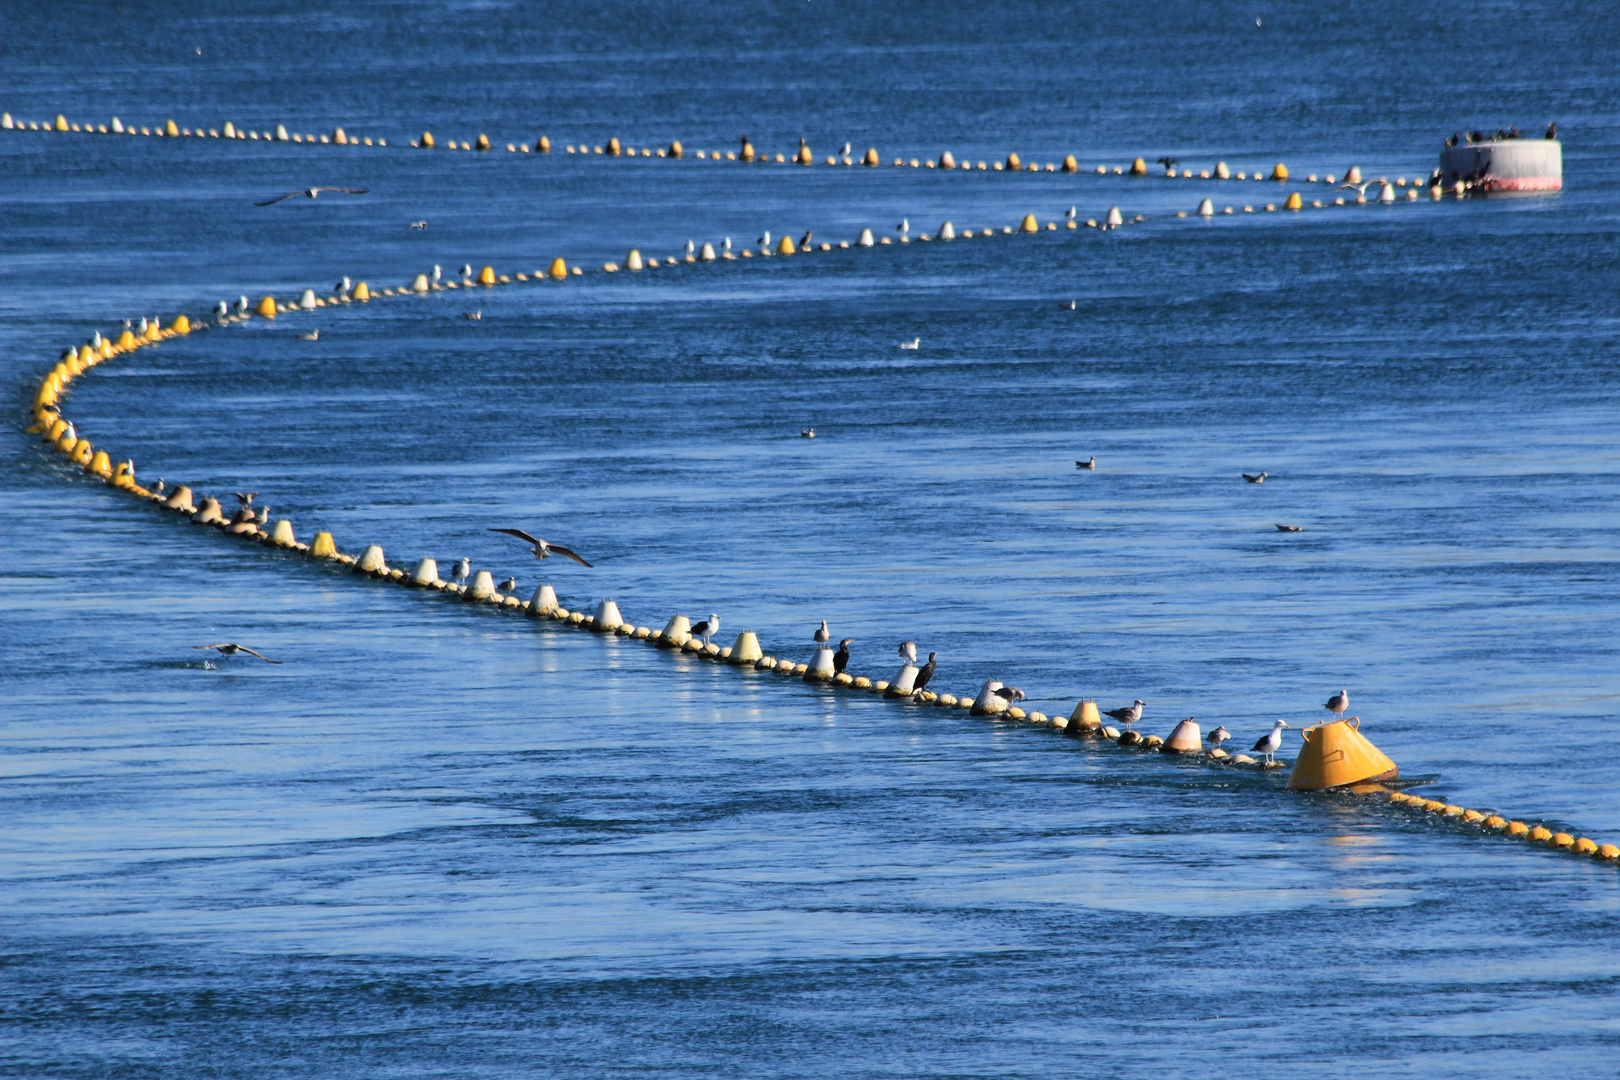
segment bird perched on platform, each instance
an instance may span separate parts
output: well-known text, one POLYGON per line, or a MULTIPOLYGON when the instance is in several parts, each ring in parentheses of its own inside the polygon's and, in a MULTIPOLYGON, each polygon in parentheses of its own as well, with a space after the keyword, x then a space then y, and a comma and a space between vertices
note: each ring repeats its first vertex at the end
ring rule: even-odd
POLYGON ((690 256, 694 254, 696 250, 695 242, 693 240, 689 239, 686 244, 685 249, 686 254, 690 256))
POLYGON ((1075 463, 1077 468, 1095 471, 1095 456, 1093 456, 1086 461, 1076 461, 1075 463))
POLYGON ((216 318, 222 321, 229 315, 229 307, 227 302, 222 300, 215 305, 214 312, 216 318))
POLYGON ((501 528, 488 531, 510 535, 525 541, 532 545, 531 551, 537 559, 545 559, 555 553, 589 568, 593 565, 573 551, 560 545, 550 544, 519 529, 501 528))
POLYGON ((844 639, 839 642, 839 648, 834 652, 833 663, 835 673, 842 673, 846 670, 850 657, 849 646, 855 639, 844 639))
POLYGON ((1266 478, 1270 473, 1263 471, 1258 474, 1252 474, 1242 473, 1243 479, 1248 482, 1258 484, 1263 483, 1266 478))
POLYGON ((850 142, 846 142, 843 147, 840 154, 841 157, 849 157, 852 152, 852 145, 850 142))
POLYGON ((914 677, 912 687, 913 696, 920 694, 927 686, 934 674, 937 666, 937 652, 931 652, 927 662, 920 667, 914 677))
POLYGON ((255 519, 255 523, 260 526, 268 524, 268 520, 270 512, 270 507, 261 504, 259 508, 255 519))
POLYGON ((898 654, 914 665, 917 661, 916 642, 909 640, 900 642, 898 650, 898 654))
POLYGON ((813 234, 812 230, 807 230, 799 241, 798 246, 801 250, 807 248, 811 242, 813 234))
POLYGON ((730 252, 732 249, 732 242, 730 237, 726 236, 723 240, 722 248, 726 252, 730 252))
POLYGON ((314 200, 322 192, 331 192, 360 195, 368 193, 370 189, 347 189, 336 187, 313 187, 313 188, 297 190, 266 201, 255 203, 256 206, 268 206, 301 195, 314 200))
POLYGON ((768 247, 771 242, 771 234, 769 230, 765 230, 756 242, 763 247, 768 247))
POLYGON ((166 482, 163 477, 159 477, 155 485, 152 489, 153 494, 161 496, 165 493, 166 487, 166 482))
POLYGON ((819 628, 814 633, 813 638, 818 643, 824 643, 830 640, 830 633, 826 620, 821 620, 819 628))
POLYGON ((464 282, 467 283, 471 281, 473 274, 473 269, 470 264, 465 264, 460 270, 460 274, 464 282))
POLYGON ((1136 699, 1132 705, 1107 711, 1105 715, 1124 724, 1128 730, 1133 724, 1141 719, 1144 703, 1141 699, 1136 699))
POLYGON ((452 577, 455 582, 459 584, 465 581, 471 572, 470 559, 466 558, 462 558, 454 564, 452 571, 452 577))
POLYGON ((236 304, 235 310, 238 315, 247 315, 250 309, 249 299, 244 295, 240 295, 236 304))
POLYGON ((1020 689, 1012 686, 1002 685, 993 691, 995 695, 1000 697, 1009 702, 1020 701, 1025 698, 1024 692, 1020 689))
POLYGON ((1075 221, 1077 217, 1077 206, 1071 206, 1065 213, 1065 218, 1071 222, 1075 221))
POLYGON ((254 499, 259 494, 256 492, 235 492, 234 495, 242 507, 247 507, 251 506, 254 499))
POLYGON ((250 648, 231 643, 218 643, 202 646, 191 646, 197 650, 215 650, 225 656, 233 656, 239 653, 247 653, 271 664, 281 664, 285 662, 270 659, 250 648))
POLYGON ((442 267, 438 264, 433 264, 431 276, 433 284, 438 284, 442 278, 442 267))
POLYGON ((1292 727, 1281 719, 1277 719, 1269 734, 1258 741, 1250 748, 1254 751, 1263 752, 1268 765, 1273 764, 1272 755, 1280 748, 1282 729, 1292 727))
POLYGON ((897 230, 902 237, 908 236, 909 232, 909 219, 903 218, 897 227, 897 230))
POLYGON ((1349 709, 1348 691, 1342 688, 1339 693, 1333 696, 1322 706, 1334 715, 1336 719, 1342 718, 1343 713, 1349 709))
POLYGON ((691 627, 690 636, 698 638, 706 645, 710 644, 709 639, 720 630, 720 617, 712 612, 707 620, 701 621, 691 627))
POLYGON ((1557 137, 1557 122, 1553 122, 1549 124, 1544 137, 1548 140, 1555 140, 1557 137))
POLYGON ((507 577, 498 587, 500 592, 510 593, 515 592, 518 586, 515 577, 507 577))
POLYGON ((1222 726, 1219 726, 1205 736, 1205 740, 1213 749, 1219 749, 1222 742, 1231 738, 1230 732, 1222 726))

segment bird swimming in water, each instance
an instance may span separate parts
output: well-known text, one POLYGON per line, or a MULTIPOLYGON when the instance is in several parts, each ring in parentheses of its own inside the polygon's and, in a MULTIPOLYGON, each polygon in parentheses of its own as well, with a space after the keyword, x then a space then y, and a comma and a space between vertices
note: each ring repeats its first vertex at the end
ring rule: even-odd
POLYGON ((816 642, 820 643, 824 643, 830 640, 830 632, 826 620, 821 620, 819 628, 814 632, 813 637, 816 642))
POLYGON ((1131 706, 1123 707, 1107 711, 1105 714, 1111 718, 1124 723, 1128 729, 1141 718, 1145 703, 1140 699, 1136 699, 1131 706))
POLYGON ((927 662, 919 668, 913 680, 912 687, 913 696, 920 694, 927 686, 934 674, 937 666, 937 652, 931 652, 927 662))
POLYGON ((833 664, 835 673, 842 673, 846 670, 850 657, 849 646, 855 639, 844 639, 839 642, 839 646, 834 655, 833 664))
POLYGON ((470 559, 466 558, 461 558, 454 566, 452 572, 452 577, 455 582, 459 584, 465 581, 471 572, 470 559))
POLYGON ((507 593, 511 593, 516 591, 518 587, 515 577, 507 577, 498 587, 500 591, 507 593))
POLYGON ((720 629, 720 617, 712 612, 709 618, 692 626, 689 634, 703 641, 704 645, 710 644, 709 639, 720 629))
POLYGON ((1263 471, 1258 474, 1242 474, 1244 481, 1257 484, 1262 483, 1270 473, 1263 471))
POLYGON ((461 313, 463 318, 469 320, 478 321, 482 319, 482 314, 481 309, 470 312, 461 313))
POLYGON ((1285 532, 1297 532, 1301 531, 1301 527, 1297 525, 1280 524, 1276 524, 1275 527, 1278 531, 1285 532))
POLYGON ((288 199, 302 195, 314 200, 320 192, 333 192, 359 195, 368 193, 370 189, 347 189, 335 187, 315 187, 291 192, 263 202, 254 203, 260 207, 272 205, 288 199))
POLYGON ((915 351, 920 348, 920 337, 916 337, 910 342, 901 342, 898 347, 903 350, 910 350, 915 351))
POLYGON ((197 650, 215 650, 225 656, 233 656, 239 653, 247 653, 271 664, 281 664, 285 662, 270 659, 250 648, 231 643, 217 643, 204 646, 191 646, 197 650))
POLYGON ((428 222, 425 220, 421 220, 410 223, 407 229, 414 230, 425 230, 428 226, 428 222))
POLYGON ((1221 742, 1225 741, 1231 738, 1230 732, 1222 726, 1219 726, 1205 736, 1205 741, 1215 749, 1219 749, 1221 742))
POLYGON ((1266 764, 1273 764, 1273 755, 1280 748, 1282 729, 1292 727, 1283 720, 1277 719, 1270 733, 1258 741, 1251 749, 1265 754, 1266 764))
POLYGON ((900 642, 897 654, 906 659, 914 665, 917 661, 916 645, 915 641, 908 640, 900 642))
POLYGON ((816 438, 816 433, 813 427, 804 429, 801 432, 801 438, 812 439, 816 438))
POLYGON ((320 332, 318 328, 306 333, 302 333, 298 335, 300 340, 311 341, 318 341, 320 332))
POLYGON ((253 499, 259 494, 256 492, 235 492, 234 495, 242 507, 248 507, 252 505, 253 499))
POLYGON ((1060 304, 1060 308, 1071 311, 1077 310, 1077 301, 1072 299, 1060 304))
POLYGON ((590 568, 590 563, 573 551, 560 545, 550 544, 519 529, 501 528, 488 531, 510 535, 525 541, 532 545, 531 551, 537 559, 545 559, 555 553, 590 568))
POLYGON ((1338 719, 1348 710, 1349 702, 1347 690, 1342 689, 1339 693, 1328 700, 1323 707, 1331 713, 1338 719))
POLYGON ((1094 455, 1088 461, 1075 461, 1076 468, 1094 471, 1096 466, 1095 464, 1096 460, 1094 455))

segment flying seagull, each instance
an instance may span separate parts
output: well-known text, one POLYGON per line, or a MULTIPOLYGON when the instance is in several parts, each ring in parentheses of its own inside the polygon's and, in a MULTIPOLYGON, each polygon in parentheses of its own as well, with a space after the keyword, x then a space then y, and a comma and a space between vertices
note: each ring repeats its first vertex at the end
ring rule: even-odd
POLYGON ((364 194, 369 193, 369 189, 347 189, 335 187, 315 187, 307 189, 297 190, 263 202, 254 203, 258 206, 269 206, 294 197, 304 196, 314 200, 320 192, 333 192, 351 194, 364 194))
POLYGON ((1144 702, 1140 699, 1136 699, 1131 706, 1109 710, 1106 715, 1125 724, 1128 730, 1136 722, 1141 719, 1144 702))
POLYGON ((1342 717, 1343 713, 1348 710, 1348 690, 1341 689, 1339 693, 1328 700, 1323 707, 1335 715, 1336 719, 1342 717))
POLYGON ((191 646, 198 650, 216 650, 225 656, 233 656, 240 652, 247 653, 272 664, 282 664, 284 661, 272 660, 249 648, 232 643, 218 643, 204 646, 191 646))
POLYGON ((246 507, 251 506, 253 499, 259 494, 256 492, 249 492, 245 493, 239 492, 234 493, 241 506, 246 507))
POLYGON ((408 228, 411 230, 425 230, 429 223, 425 220, 420 220, 409 224, 408 228))
POLYGON ((1292 727, 1282 719, 1278 719, 1270 733, 1261 739, 1252 747, 1253 751, 1264 752, 1267 765, 1273 764, 1272 756, 1281 746, 1281 729, 1292 727))
POLYGON ((590 563, 571 550, 560 545, 550 544, 519 529, 502 528, 487 530, 494 532, 514 536, 532 545, 531 551, 537 559, 545 559, 555 553, 590 568, 590 563))

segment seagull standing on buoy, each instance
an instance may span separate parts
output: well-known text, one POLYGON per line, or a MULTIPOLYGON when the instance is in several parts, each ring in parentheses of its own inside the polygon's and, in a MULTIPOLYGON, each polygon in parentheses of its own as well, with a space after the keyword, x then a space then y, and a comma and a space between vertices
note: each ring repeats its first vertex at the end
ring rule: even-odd
POLYGON ((1282 729, 1292 727, 1281 719, 1277 719, 1270 733, 1261 739, 1252 747, 1253 751, 1264 752, 1267 766, 1273 764, 1273 756, 1280 747, 1282 729))
POLYGON ((511 593, 516 591, 518 587, 515 577, 507 577, 498 587, 500 592, 511 593))
POLYGON ((454 566, 452 573, 453 580, 458 584, 464 583, 471 571, 469 558, 461 558, 454 566))
POLYGON ((348 296, 352 289, 352 280, 347 276, 343 276, 339 282, 334 287, 334 292, 340 296, 348 296))
POLYGON ((442 277, 442 268, 439 264, 435 264, 432 269, 432 280, 434 284, 439 284, 442 277))
POLYGON ((470 264, 465 264, 459 271, 464 283, 470 283, 473 275, 473 269, 470 264))
POLYGON ((1077 217, 1077 209, 1075 206, 1071 206, 1065 213, 1065 218, 1071 222, 1075 221, 1077 217))
POLYGON ((688 256, 690 256, 694 254, 696 250, 695 243, 693 240, 689 239, 686 244, 685 251, 688 256))
POLYGON ((916 642, 910 640, 906 640, 899 644, 898 654, 912 664, 917 664, 916 642))
POLYGON ((901 223, 898 226, 898 231, 903 238, 909 235, 909 219, 903 218, 901 223))
POLYGON ((732 249, 732 242, 730 237, 726 236, 723 241, 723 245, 722 246, 724 251, 729 253, 732 249))
POLYGON ((590 563, 573 551, 560 545, 550 544, 519 529, 501 528, 487 530, 513 536, 531 544, 531 550, 536 559, 547 559, 554 553, 591 568, 590 563))
POLYGON ((998 696, 1009 702, 1020 701, 1026 697, 1024 693, 1021 689, 1011 686, 1003 685, 994 689, 993 693, 998 696))
POLYGON ((913 697, 917 696, 925 689, 935 672, 937 664, 937 652, 931 652, 926 664, 919 668, 913 680, 913 697))
POLYGON ((699 638, 707 646, 711 637, 718 632, 720 625, 719 615, 711 613, 708 619, 691 626, 690 636, 699 638))
POLYGON ((1124 723, 1128 731, 1133 724, 1141 719, 1144 703, 1141 699, 1136 699, 1131 706, 1123 707, 1107 711, 1105 715, 1122 723, 1124 723))
POLYGON ((1343 713, 1348 710, 1349 702, 1347 690, 1343 689, 1328 700, 1323 707, 1335 716, 1336 720, 1342 718, 1343 713))
POLYGON ((250 306, 248 298, 244 295, 240 295, 235 310, 238 315, 247 315, 250 306))
POLYGON ((1219 749, 1221 742, 1225 741, 1231 738, 1230 732, 1222 726, 1219 726, 1206 735, 1205 740, 1210 745, 1212 749, 1219 749))
POLYGON ((765 230, 756 242, 762 247, 766 247, 768 248, 771 242, 771 234, 769 230, 765 230))
POLYGON ((814 640, 818 643, 824 643, 830 640, 830 633, 826 620, 821 620, 819 628, 813 633, 814 640))
POLYGON ((846 142, 843 147, 840 156, 845 157, 849 157, 852 152, 852 145, 850 142, 846 142))
POLYGON ((842 673, 846 670, 850 657, 848 646, 852 643, 854 639, 844 639, 839 642, 839 646, 834 655, 833 664, 835 673, 842 673))

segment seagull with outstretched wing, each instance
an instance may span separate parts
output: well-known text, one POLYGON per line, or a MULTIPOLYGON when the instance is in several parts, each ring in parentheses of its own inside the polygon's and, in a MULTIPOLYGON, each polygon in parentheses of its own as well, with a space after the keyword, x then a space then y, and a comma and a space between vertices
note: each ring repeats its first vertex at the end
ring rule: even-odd
POLYGON ((250 648, 233 643, 218 643, 204 646, 191 646, 198 650, 215 650, 226 656, 233 656, 240 652, 249 654, 271 664, 281 664, 285 662, 270 659, 250 648))
POLYGON ((369 189, 347 189, 336 187, 314 187, 291 192, 266 201, 255 203, 256 206, 269 206, 300 195, 314 200, 320 192, 332 192, 359 195, 369 193, 369 189))
POLYGON ((519 529, 501 528, 488 530, 494 532, 514 536, 532 545, 531 550, 536 559, 546 559, 555 553, 587 567, 592 567, 590 563, 573 551, 560 545, 550 544, 519 529))

